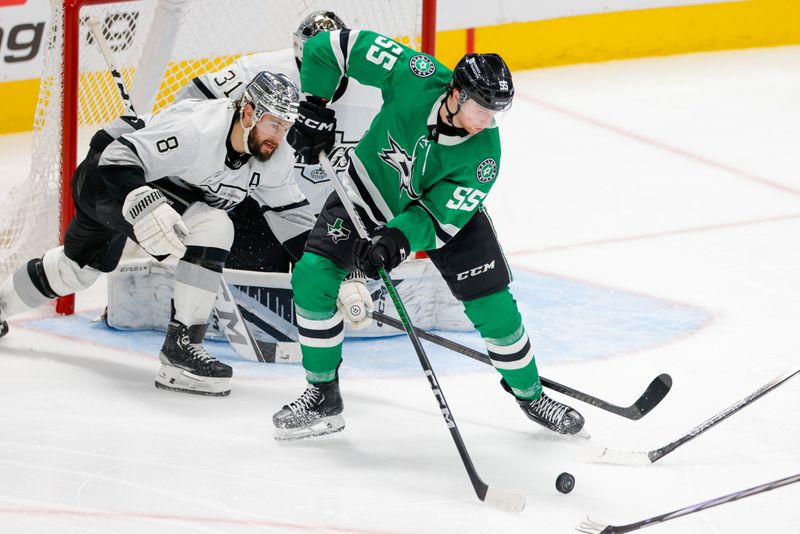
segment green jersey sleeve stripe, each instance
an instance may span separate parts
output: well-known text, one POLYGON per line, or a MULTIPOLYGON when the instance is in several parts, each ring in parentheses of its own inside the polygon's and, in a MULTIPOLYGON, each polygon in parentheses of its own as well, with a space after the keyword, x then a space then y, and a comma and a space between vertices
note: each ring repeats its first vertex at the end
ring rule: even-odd
MULTIPOLYGON (((343 32, 344 31, 339 30, 338 31, 330 32, 329 36, 330 40, 330 48, 337 62, 340 71, 342 75, 345 75, 347 71, 347 50, 340 45, 340 37, 343 32)), ((345 29, 344 32, 348 32, 345 29)))
POLYGON ((420 207, 429 217, 433 225, 437 243, 437 248, 444 245, 458 233, 459 228, 453 225, 440 223, 431 210, 426 206, 424 204, 420 198, 411 202, 411 205, 420 207))
MULTIPOLYGON (((351 56, 352 50, 359 36, 360 30, 346 30, 347 34, 347 42, 342 44, 345 51, 345 66, 348 70, 350 64, 349 60, 351 56)), ((344 31, 341 32, 344 33, 344 31)))

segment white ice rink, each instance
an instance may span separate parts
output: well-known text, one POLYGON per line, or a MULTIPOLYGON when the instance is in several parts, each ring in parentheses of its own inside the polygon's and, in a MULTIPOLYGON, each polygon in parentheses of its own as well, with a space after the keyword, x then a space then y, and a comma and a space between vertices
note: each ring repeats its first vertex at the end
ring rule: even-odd
MULTIPOLYGON (((233 358, 224 343, 210 346, 235 366, 233 392, 229 398, 201 398, 154 389, 161 333, 122 334, 91 322, 105 302, 102 284, 78 298, 79 316, 55 319, 49 311, 11 321, 11 333, 0 341, 0 533, 223 533, 278 532, 387 533, 570 533, 587 514, 621 525, 800 472, 800 378, 796 378, 651 466, 625 467, 582 462, 577 454, 586 447, 603 446, 646 451, 666 444, 800 362, 800 46, 572 66, 515 73, 517 98, 502 128, 504 148, 500 177, 487 202, 517 279, 514 285, 544 376, 623 405, 631 403, 656 374, 670 372, 675 386, 661 405, 639 422, 630 421, 571 400, 586 418, 591 439, 560 439, 529 421, 499 385, 497 372, 435 347, 430 356, 478 472, 489 485, 526 494, 528 507, 518 515, 493 510, 478 502, 409 342, 403 337, 346 343, 342 379, 347 429, 327 438, 287 443, 274 442, 271 414, 304 390, 300 366, 252 364, 233 358), (553 481, 562 470, 576 475, 576 488, 570 495, 557 494, 553 481)), ((799 484, 651 527, 653 534, 800 533, 799 484)), ((0 136, 2 188, 25 178, 29 135, 0 136)), ((458 338, 478 346, 475 335, 458 338)))

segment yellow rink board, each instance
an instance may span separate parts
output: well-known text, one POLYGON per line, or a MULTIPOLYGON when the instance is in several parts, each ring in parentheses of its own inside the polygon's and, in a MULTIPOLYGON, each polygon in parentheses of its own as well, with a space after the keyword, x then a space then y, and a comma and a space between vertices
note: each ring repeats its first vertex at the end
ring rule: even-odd
MULTIPOLYGON (((514 70, 588 62, 717 50, 800 44, 800 0, 747 0, 709 4, 586 15, 539 21, 480 27, 474 29, 475 52, 499 52, 514 70)), ((0 83, 0 133, 31 130, 37 98, 39 79, 0 83)), ((437 32, 436 56, 451 68, 466 51, 466 30, 437 32)), ((173 81, 172 87, 163 86, 159 104, 170 101, 177 87, 173 81)), ((92 122, 101 122, 113 118, 106 113, 92 118, 92 122)), ((217 59, 208 61, 221 68, 217 59)))

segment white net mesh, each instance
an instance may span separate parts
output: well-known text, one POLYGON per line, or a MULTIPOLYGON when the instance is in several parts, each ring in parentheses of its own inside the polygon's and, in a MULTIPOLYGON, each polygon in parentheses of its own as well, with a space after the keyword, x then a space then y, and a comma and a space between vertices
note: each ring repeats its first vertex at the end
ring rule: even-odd
MULTIPOLYGON (((118 67, 134 98, 149 91, 155 95, 153 110, 161 109, 172 101, 175 92, 193 77, 203 72, 219 70, 243 54, 291 47, 291 35, 305 16, 317 9, 333 10, 351 28, 367 28, 382 32, 416 48, 420 46, 422 13, 421 0, 332 0, 142 0, 114 2, 81 8, 79 43, 65 43, 79 48, 78 123, 64 126, 79 134, 78 161, 83 157, 90 135, 95 129, 123 112, 121 100, 98 46, 93 40, 86 24, 88 16, 100 20, 118 67), (151 55, 162 55, 167 50, 166 64, 150 59, 151 55)), ((22 263, 56 245, 60 238, 62 93, 64 30, 64 0, 51 0, 52 13, 33 133, 33 159, 29 179, 11 191, 2 205, 0 227, 0 274, 5 277, 22 263)))

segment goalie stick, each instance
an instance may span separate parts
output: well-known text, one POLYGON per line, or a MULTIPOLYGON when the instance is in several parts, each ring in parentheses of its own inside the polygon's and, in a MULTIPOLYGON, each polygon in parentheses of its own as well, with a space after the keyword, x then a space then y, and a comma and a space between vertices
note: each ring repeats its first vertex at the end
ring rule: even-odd
MULTIPOLYGON (((272 350, 272 359, 268 360, 262 353, 261 349, 251 333, 231 295, 230 290, 225 280, 221 277, 214 309, 214 314, 218 318, 221 328, 232 347, 239 355, 249 360, 262 361, 275 361, 276 350, 272 350), (237 325, 241 325, 242 333, 237 330, 237 325)), ((103 34, 100 21, 94 17, 88 17, 87 23, 93 36, 99 47, 117 87, 125 109, 125 116, 138 118, 125 83, 117 67, 111 50, 103 34)))
POLYGON ((588 534, 621 534, 630 532, 670 520, 758 494, 773 490, 800 481, 800 474, 787 477, 743 490, 666 513, 625 525, 611 525, 592 519, 588 517, 575 528, 579 531, 588 534))
MULTIPOLYGON (((673 382, 669 374, 660 374, 650 383, 643 393, 632 405, 625 407, 620 407, 603 400, 540 376, 540 380, 543 386, 588 404, 623 417, 634 420, 640 419, 646 415, 663 400, 670 390, 673 382)), ((416 333, 419 337, 464 355, 488 365, 492 365, 491 360, 483 353, 421 329, 415 328, 416 333)), ((370 313, 373 319, 398 329, 404 329, 403 324, 399 321, 382 313, 374 311, 370 313)))
POLYGON ((763 386, 751 394, 735 403, 694 428, 676 440, 662 447, 645 452, 635 451, 626 451, 607 448, 586 448, 580 454, 582 460, 596 462, 629 465, 648 465, 654 463, 679 447, 695 438, 781 385, 800 372, 800 365, 786 372, 763 386))
MULTIPOLYGON (((472 462, 454 418, 426 354, 394 285, 391 279, 383 267, 378 267, 378 272, 394 304, 416 353, 441 411, 477 496, 482 501, 501 510, 512 512, 522 511, 525 506, 525 497, 521 494, 503 491, 487 485, 479 476, 472 462)), ((360 238, 369 239, 366 229, 331 165, 324 151, 319 154, 320 164, 328 175, 360 238)))

